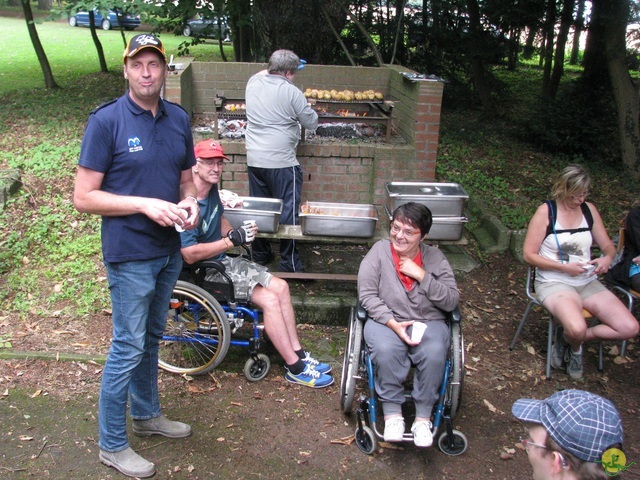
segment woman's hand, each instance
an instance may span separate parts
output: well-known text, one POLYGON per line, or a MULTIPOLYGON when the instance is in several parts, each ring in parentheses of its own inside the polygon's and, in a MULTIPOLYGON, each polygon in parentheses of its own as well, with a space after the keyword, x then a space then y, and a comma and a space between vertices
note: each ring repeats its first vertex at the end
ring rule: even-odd
POLYGON ((406 343, 411 346, 416 346, 421 342, 412 341, 410 337, 407 332, 407 328, 413 325, 414 321, 407 321, 399 322, 392 318, 386 325, 390 328, 406 343))
POLYGON ((562 264, 562 269, 565 273, 574 277, 583 274, 587 272, 587 270, 584 263, 576 262, 569 262, 571 263, 562 264))
POLYGON ((401 257, 399 261, 400 272, 420 282, 423 280, 426 271, 416 264, 412 259, 408 258, 401 257))

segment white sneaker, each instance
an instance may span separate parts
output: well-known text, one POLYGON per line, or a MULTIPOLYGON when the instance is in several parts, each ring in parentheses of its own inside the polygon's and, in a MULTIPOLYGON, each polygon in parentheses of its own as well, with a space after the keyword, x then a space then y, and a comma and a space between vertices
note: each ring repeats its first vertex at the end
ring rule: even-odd
POLYGON ((402 442, 405 430, 405 426, 404 419, 398 415, 397 417, 393 417, 385 421, 384 435, 383 436, 385 442, 402 442))
POLYGON ((412 425, 411 430, 413 434, 414 440, 414 444, 418 447, 429 447, 433 444, 432 423, 429 421, 417 421, 412 425))

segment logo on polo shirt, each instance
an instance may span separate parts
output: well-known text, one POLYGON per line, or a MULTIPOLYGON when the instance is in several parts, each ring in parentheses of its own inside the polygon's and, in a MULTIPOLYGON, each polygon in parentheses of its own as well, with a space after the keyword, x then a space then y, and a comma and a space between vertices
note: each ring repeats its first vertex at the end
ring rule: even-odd
POLYGON ((128 139, 129 152, 131 153, 144 150, 142 148, 140 139, 138 137, 134 137, 128 139))

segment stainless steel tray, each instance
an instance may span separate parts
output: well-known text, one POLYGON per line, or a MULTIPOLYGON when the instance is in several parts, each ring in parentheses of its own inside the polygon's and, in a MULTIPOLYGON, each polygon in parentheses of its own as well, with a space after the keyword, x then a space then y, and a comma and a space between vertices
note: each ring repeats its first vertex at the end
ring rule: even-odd
POLYGON ((337 236, 363 238, 369 238, 373 236, 378 218, 377 210, 374 205, 318 202, 306 202, 300 209, 299 218, 303 235, 337 236), (306 208, 310 208, 312 213, 305 213, 306 208))
POLYGON ((467 217, 434 217, 432 226, 426 240, 427 244, 431 240, 446 240, 457 241, 462 237, 464 224, 468 222, 467 217))
POLYGON ((283 202, 279 199, 264 198, 258 197, 239 197, 242 202, 242 208, 229 208, 225 207, 224 216, 229 222, 233 228, 239 228, 245 220, 255 220, 257 224, 259 232, 269 233, 273 233, 277 232, 282 211, 283 202))
POLYGON ((463 215, 464 205, 469 196, 459 184, 455 183, 417 182, 387 182, 385 186, 387 193, 389 207, 392 212, 400 205, 410 202, 417 202, 425 205, 431 210, 433 217, 459 217, 463 215))

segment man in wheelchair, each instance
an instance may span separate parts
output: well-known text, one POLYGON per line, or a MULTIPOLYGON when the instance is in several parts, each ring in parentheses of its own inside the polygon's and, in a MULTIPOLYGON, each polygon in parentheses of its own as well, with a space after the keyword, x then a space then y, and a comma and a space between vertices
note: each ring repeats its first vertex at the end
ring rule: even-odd
POLYGON ((224 216, 224 208, 219 195, 218 184, 221 179, 225 160, 230 161, 224 154, 220 144, 212 140, 204 140, 195 145, 196 165, 192 168, 194 181, 197 189, 197 199, 201 212, 201 223, 195 230, 181 232, 182 256, 186 263, 190 264, 209 259, 220 259, 224 265, 227 273, 234 282, 235 292, 243 291, 245 299, 256 305, 262 310, 265 330, 269 338, 284 360, 286 370, 285 379, 290 382, 315 388, 322 388, 333 384, 330 365, 319 362, 303 349, 298 338, 294 311, 287 282, 270 274, 266 268, 242 257, 226 257, 225 252, 230 248, 250 244, 257 233, 257 225, 246 225, 234 230, 224 216))
POLYGON ((428 233, 432 224, 432 214, 426 206, 411 202, 398 207, 393 213, 390 225, 390 238, 377 242, 362 261, 358 275, 359 300, 372 320, 365 323, 364 337, 375 367, 375 389, 382 406, 385 421, 384 440, 388 442, 401 442, 406 429, 401 407, 405 400, 403 385, 411 367, 415 366, 412 395, 415 405, 415 419, 411 429, 415 446, 428 448, 433 442, 431 414, 438 397, 438 389, 441 383, 451 339, 445 312, 451 311, 458 305, 459 293, 452 269, 445 256, 439 249, 425 245, 422 241, 428 233), (418 323, 427 327, 421 335, 418 331, 418 323))

